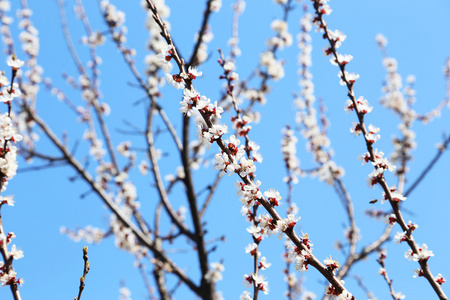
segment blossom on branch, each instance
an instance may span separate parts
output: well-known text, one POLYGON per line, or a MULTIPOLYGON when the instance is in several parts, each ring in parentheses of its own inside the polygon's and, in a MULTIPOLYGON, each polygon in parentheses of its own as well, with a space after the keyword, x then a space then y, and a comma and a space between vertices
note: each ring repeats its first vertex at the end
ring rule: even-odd
POLYGON ((268 283, 269 282, 265 281, 265 277, 262 275, 258 275, 252 274, 252 276, 254 283, 255 286, 266 295, 270 292, 269 291, 268 283))
POLYGON ((227 154, 225 153, 219 153, 214 156, 214 157, 216 161, 215 168, 217 170, 221 170, 220 175, 221 176, 225 175, 227 172, 230 177, 239 167, 236 162, 230 160, 227 154))
POLYGON ((19 59, 14 55, 10 55, 7 60, 7 65, 11 67, 12 69, 17 70, 19 69, 24 65, 24 61, 23 61, 19 59))
MULTIPOLYGON (((24 280, 20 278, 17 278, 17 273, 14 271, 12 270, 8 272, 10 273, 2 273, 0 270, 0 282, 1 286, 3 286, 10 285, 14 283, 20 285, 24 284, 24 280)), ((4 267, 3 266, 3 262, 0 262, 0 268, 4 267)))
POLYGON ((409 259, 407 260, 418 261, 423 261, 421 262, 427 261, 430 257, 434 256, 433 252, 430 250, 428 250, 428 246, 426 244, 422 244, 422 246, 416 245, 416 246, 418 249, 418 253, 412 253, 414 252, 410 249, 407 249, 409 250, 405 252, 405 258, 409 259))
MULTIPOLYGON (((262 197, 262 193, 260 192, 259 187, 261 183, 260 181, 257 181, 253 184, 248 185, 241 183, 241 187, 238 192, 238 195, 241 196, 240 200, 243 205, 248 208, 252 207, 256 204, 258 199, 262 197)), ((259 225, 262 227, 265 227, 263 226, 259 225)))
POLYGON ((281 203, 278 202, 281 200, 281 196, 278 191, 275 190, 275 189, 271 189, 268 191, 264 192, 264 195, 267 199, 272 205, 273 206, 277 206, 281 203))
POLYGON ((185 87, 185 83, 183 77, 177 74, 172 75, 170 74, 166 74, 165 78, 166 78, 167 83, 173 85, 175 88, 180 89, 184 89, 185 87))
POLYGON ((380 132, 380 128, 376 127, 371 124, 368 127, 368 131, 365 136, 366 139, 369 144, 374 144, 376 141, 380 139, 380 135, 378 133, 380 132))
POLYGON ((445 278, 442 276, 443 275, 439 273, 438 275, 434 277, 435 281, 440 285, 443 285, 441 284, 445 283, 445 278))
POLYGON ((397 221, 395 214, 388 214, 384 217, 383 221, 385 224, 394 225, 397 221))
MULTIPOLYGON (((392 201, 396 202, 405 201, 407 198, 402 195, 402 194, 397 191, 395 187, 391 187, 390 190, 391 194, 390 192, 392 201)), ((381 201, 382 205, 387 199, 388 201, 388 196, 383 191, 383 197, 381 201)))
POLYGON ((339 269, 340 265, 339 262, 331 258, 331 255, 330 258, 325 259, 324 262, 324 263, 329 270, 333 272, 339 269))
POLYGON ((262 257, 259 263, 258 269, 259 268, 260 270, 264 270, 270 267, 271 265, 271 263, 268 263, 266 257, 262 257))
POLYGON ((406 241, 408 237, 407 237, 406 233, 408 232, 397 232, 397 234, 393 237, 395 238, 393 238, 396 244, 400 244, 398 243, 402 242, 406 241))
MULTIPOLYGON (((359 114, 364 114, 362 115, 369 113, 373 110, 373 107, 369 106, 369 105, 368 101, 361 96, 356 101, 356 107, 359 114)), ((349 113, 355 109, 354 103, 351 100, 347 100, 344 108, 347 113, 349 113)))
POLYGON ((249 244, 249 245, 245 247, 245 253, 249 253, 249 254, 254 257, 258 257, 262 254, 261 253, 259 250, 258 252, 258 245, 255 243, 251 244, 249 244))
POLYGON ((350 83, 348 84, 352 84, 360 77, 359 75, 354 73, 350 73, 346 71, 344 71, 344 75, 341 71, 338 73, 338 77, 341 78, 340 83, 343 86, 347 84, 346 82, 350 83))

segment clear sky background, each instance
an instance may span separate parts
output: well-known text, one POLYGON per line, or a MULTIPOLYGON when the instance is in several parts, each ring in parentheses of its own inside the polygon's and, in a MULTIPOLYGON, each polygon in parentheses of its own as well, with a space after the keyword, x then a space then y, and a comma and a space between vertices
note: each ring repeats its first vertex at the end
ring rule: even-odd
MULTIPOLYGON (((388 54, 397 59, 401 76, 416 75, 417 102, 414 108, 423 114, 437 106, 446 96, 445 82, 442 69, 450 51, 450 43, 448 38, 450 3, 446 1, 365 1, 330 1, 333 12, 326 19, 331 30, 338 29, 348 35, 339 52, 355 57, 346 70, 360 74, 360 78, 355 85, 356 96, 365 96, 375 108, 366 121, 381 128, 381 139, 376 146, 389 154, 392 150, 391 138, 397 134, 398 119, 378 104, 385 72, 374 37, 380 32, 388 39, 388 54)), ((30 166, 20 160, 19 174, 11 181, 6 194, 15 194, 16 206, 2 208, 2 217, 6 231, 14 231, 17 236, 15 242, 24 252, 25 257, 13 263, 18 275, 26 280, 20 291, 24 299, 72 299, 77 295, 79 278, 82 274, 82 243, 75 243, 59 232, 61 226, 73 228, 89 225, 106 228, 109 218, 108 211, 94 194, 81 198, 89 189, 81 180, 69 181, 75 174, 68 166, 25 173, 30 166)), ((355 158, 366 151, 363 139, 351 136, 349 129, 356 116, 344 112, 347 90, 339 84, 338 71, 321 52, 326 44, 319 33, 313 33, 313 72, 316 95, 324 100, 331 125, 329 130, 337 164, 346 168, 344 180, 352 196, 362 237, 359 246, 367 245, 383 231, 383 223, 366 217, 364 211, 371 208, 388 209, 380 204, 370 205, 369 200, 381 197, 381 189, 368 189, 365 182, 372 169, 362 164, 355 158)), ((285 171, 280 150, 281 130, 287 124, 294 125, 293 92, 299 92, 298 81, 297 48, 295 44, 277 54, 286 61, 285 78, 276 83, 270 82, 272 89, 265 106, 259 107, 262 117, 260 124, 254 124, 249 136, 260 145, 264 161, 257 166, 257 177, 262 183, 262 191, 274 188, 286 196, 285 171)), ((223 181, 206 215, 209 240, 225 234, 227 238, 210 257, 211 261, 225 261, 224 279, 216 285, 226 299, 237 299, 245 288, 242 284, 242 276, 252 271, 252 261, 243 250, 252 241, 245 229, 247 225, 240 213, 240 203, 233 184, 237 177, 227 177, 223 181)), ((414 235, 418 244, 426 243, 435 255, 429 262, 433 274, 441 273, 450 279, 448 254, 450 226, 448 222, 450 178, 448 174, 450 158, 446 152, 439 163, 404 204, 406 219, 416 222, 419 226, 414 235)), ((300 209, 300 227, 314 243, 314 254, 322 260, 330 255, 342 263, 344 257, 333 247, 337 239, 342 240, 346 219, 343 208, 331 187, 313 178, 303 178, 295 187, 294 199, 300 209)), ((129 84, 135 82, 113 44, 109 41, 97 50, 103 59, 101 91, 113 110, 108 118, 115 144, 130 139, 136 148, 145 146, 143 138, 125 136, 119 129, 126 129, 123 120, 132 120, 142 128, 145 114, 143 107, 131 105, 145 95, 129 84)), ((145 299, 145 288, 131 255, 114 247, 114 238, 109 238, 97 245, 88 245, 91 265, 82 299, 117 299, 122 280, 131 291, 133 299, 145 299)), ((56 1, 42 0, 28 3, 33 12, 32 20, 39 31, 40 45, 39 63, 44 69, 44 77, 50 77, 55 85, 66 91, 75 102, 81 103, 80 94, 70 89, 61 77, 62 72, 78 76, 66 49, 58 16, 56 1)), ((237 60, 237 72, 245 79, 258 63, 260 53, 265 50, 265 40, 272 35, 270 22, 282 16, 282 9, 271 1, 249 1, 240 20, 240 47, 243 53, 237 60)), ((231 35, 232 1, 224 0, 221 11, 212 15, 210 24, 215 37, 209 45, 210 60, 200 68, 204 75, 195 82, 197 89, 214 101, 222 94, 221 70, 217 62, 219 47, 228 53, 227 41, 231 35)), ((408 299, 430 299, 435 297, 427 280, 411 278, 418 265, 403 258, 408 245, 390 243, 388 247, 387 270, 394 283, 395 290, 404 293, 408 299)), ((184 57, 189 57, 193 44, 193 35, 199 27, 206 1, 165 0, 171 8, 171 34, 184 57)), ((436 143, 441 142, 443 132, 449 133, 449 110, 445 109, 440 118, 427 125, 415 123, 418 147, 413 153, 415 158, 410 167, 409 184, 414 181, 436 153, 436 143)), ((67 130, 71 144, 80 139, 84 130, 64 105, 42 87, 38 98, 38 111, 59 136, 67 130)), ((143 73, 148 34, 145 28, 145 15, 138 1, 114 1, 114 5, 126 13, 129 45, 137 50, 136 63, 143 73)), ((266 272, 271 292, 268 296, 260 295, 262 299, 280 299, 286 289, 281 270, 284 266, 281 257, 283 242, 273 237, 261 243, 261 251, 273 265, 266 272)), ((357 264, 350 274, 362 277, 366 286, 380 299, 389 299, 387 284, 377 274, 376 256, 371 255, 368 260, 357 264)), ((179 130, 181 118, 178 108, 180 92, 171 87, 164 87, 161 103, 179 130)), ((154 195, 151 176, 143 177, 134 171, 135 181, 144 210, 152 211, 154 195)), ((173 173, 179 163, 178 158, 166 148, 168 138, 162 136, 156 145, 167 154, 160 161, 164 174, 173 173)), ((312 268, 303 276, 305 289, 312 291, 321 297, 325 280, 312 268)), ((84 1, 93 27, 101 31, 106 30, 96 1, 84 1)), ((311 6, 309 0, 299 4, 289 17, 289 30, 294 37, 298 33, 303 4, 311 6)), ((198 273, 189 253, 173 253, 174 260, 189 274, 198 273)), ((68 17, 75 42, 79 43, 83 28, 72 14, 73 0, 66 3, 68 17)), ((306 152, 303 139, 299 137, 298 154, 304 168, 313 166, 311 156, 306 152)), ((365 295, 352 278, 346 278, 346 287, 359 299, 366 299, 365 295)), ((195 178, 198 188, 208 184, 212 170, 196 172, 195 178)), ((40 150, 52 154, 57 153, 43 137, 38 146, 40 150)), ((11 299, 9 288, 0 288, 0 299, 11 299)), ((184 197, 174 197, 174 206, 186 205, 184 197)), ((77 45, 83 58, 87 59, 89 51, 81 45, 77 45)), ((181 288, 176 299, 194 299, 194 295, 183 296, 181 288)), ((80 145, 79 158, 86 153, 88 147, 80 145)), ((179 243, 172 248, 186 250, 190 247, 179 243)), ((214 144, 208 154, 211 158, 218 150, 214 144)), ((6 70, 6 57, 0 61, 0 67, 6 70)), ((222 120, 231 126, 228 113, 222 120)), ((397 182, 389 175, 387 181, 392 185, 397 182)), ((17 21, 12 25, 18 34, 17 21)), ((281 206, 279 210, 283 215, 286 208, 281 206)), ((19 7, 14 2, 13 11, 19 7)))

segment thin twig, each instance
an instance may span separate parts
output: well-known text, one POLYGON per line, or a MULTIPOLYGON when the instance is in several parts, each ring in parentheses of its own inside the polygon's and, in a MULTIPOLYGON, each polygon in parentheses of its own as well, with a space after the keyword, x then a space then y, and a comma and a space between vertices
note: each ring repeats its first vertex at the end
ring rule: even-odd
POLYGON ((80 282, 78 296, 74 298, 76 299, 74 300, 79 300, 81 299, 81 295, 85 287, 85 280, 88 273, 90 269, 90 261, 88 261, 88 248, 89 247, 85 246, 83 248, 83 258, 84 262, 83 275, 80 279, 80 282))
POLYGON ((408 196, 423 180, 437 162, 448 147, 448 146, 450 142, 450 135, 449 135, 440 146, 437 153, 427 166, 418 177, 407 190, 405 193, 405 196, 408 196))
POLYGON ((28 114, 31 119, 34 120, 54 145, 66 157, 67 161, 109 208, 116 217, 127 227, 134 233, 140 244, 154 252, 163 263, 167 263, 173 271, 173 273, 182 281, 194 292, 198 295, 202 294, 199 287, 163 252, 159 251, 155 246, 153 241, 150 236, 145 235, 122 211, 107 192, 101 187, 87 171, 71 154, 68 150, 51 130, 44 121, 27 107, 22 107, 28 114))

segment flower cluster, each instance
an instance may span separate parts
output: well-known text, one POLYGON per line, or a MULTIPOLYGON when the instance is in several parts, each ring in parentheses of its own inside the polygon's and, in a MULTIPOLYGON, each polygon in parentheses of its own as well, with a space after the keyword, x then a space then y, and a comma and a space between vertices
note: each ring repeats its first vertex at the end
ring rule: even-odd
POLYGON ((93 47, 96 47, 101 45, 105 43, 106 39, 104 35, 102 33, 98 31, 93 31, 90 36, 84 36, 80 39, 83 44, 87 44, 93 47))
MULTIPOLYGON (((2 102, 7 103, 11 101, 15 98, 20 97, 22 94, 19 88, 17 83, 13 83, 12 86, 5 76, 3 71, 1 74, 0 72, 0 102, 2 102)), ((23 67, 24 62, 18 59, 14 56, 10 56, 7 61, 7 63, 12 69, 17 71, 22 65, 23 67)))
POLYGON ((216 282, 222 280, 222 273, 225 269, 224 265, 222 263, 214 262, 216 263, 211 263, 211 268, 205 275, 205 280, 207 280, 209 282, 216 282))
POLYGON ((283 136, 281 143, 281 149, 286 168, 288 171, 288 175, 282 180, 286 182, 291 182, 295 184, 298 182, 298 176, 304 175, 300 168, 300 164, 299 160, 296 155, 296 144, 298 140, 294 135, 294 131, 287 127, 282 130, 283 136))
MULTIPOLYGON (((385 158, 383 158, 384 154, 382 151, 378 151, 378 149, 374 149, 372 153, 373 153, 373 159, 368 151, 366 153, 358 157, 358 160, 362 161, 362 164, 368 163, 370 161, 373 166, 374 166, 374 170, 369 175, 367 179, 367 185, 372 188, 382 178, 383 174, 386 170, 391 172, 395 170, 396 166, 391 163, 385 158)), ((396 192, 396 198, 400 200, 405 200, 406 198, 401 195, 396 191, 395 186, 391 192, 396 192)), ((385 194, 383 196, 384 200, 382 200, 382 204, 387 199, 385 194)))
POLYGON ((397 232, 397 234, 393 237, 395 238, 393 238, 396 244, 398 244, 407 240, 408 238, 406 230, 405 232, 397 232))
MULTIPOLYGON (((276 221, 268 214, 262 214, 257 217, 257 222, 259 226, 253 225, 246 230, 252 234, 255 240, 261 241, 264 237, 269 236, 275 235, 284 232, 289 229, 292 229, 300 219, 300 217, 297 217, 293 214, 289 214, 286 218, 276 221)), ((242 212, 244 216, 252 216, 251 211, 243 206, 242 212)), ((313 246, 309 242, 305 234, 303 241, 308 247, 313 246)), ((251 221, 251 219, 248 220, 251 221)), ((279 236, 282 237, 282 235, 279 236)))
POLYGON ((306 146, 308 151, 312 153, 314 159, 319 166, 311 172, 311 176, 317 176, 321 180, 333 186, 335 179, 342 177, 345 174, 343 168, 339 167, 331 159, 334 152, 330 148, 330 141, 327 135, 327 119, 323 114, 324 108, 321 107, 322 114, 319 121, 318 113, 315 107, 314 85, 312 81, 312 75, 309 70, 311 64, 311 53, 312 49, 310 32, 311 28, 312 16, 306 13, 299 23, 302 31, 298 36, 298 46, 301 53, 298 58, 298 63, 300 67, 299 73, 301 77, 299 84, 301 88, 300 94, 295 101, 298 110, 295 121, 303 127, 302 134, 307 141, 306 146))
POLYGON ((304 272, 308 270, 308 266, 310 261, 311 255, 307 250, 302 250, 294 257, 295 269, 298 271, 304 272))
MULTIPOLYGON (((244 97, 252 102, 256 102, 262 104, 260 105, 265 105, 267 101, 265 97, 265 93, 267 93, 267 91, 252 89, 247 89, 242 92, 244 97)), ((252 118, 256 123, 259 118, 259 112, 255 111, 251 113, 253 114, 252 118)))
MULTIPOLYGON (((132 229, 127 226, 120 221, 115 215, 111 215, 110 220, 110 226, 111 230, 114 235, 115 239, 115 244, 117 248, 122 249, 131 253, 137 256, 142 255, 140 254, 145 253, 145 249, 139 243, 135 235, 132 231, 132 229)), ((120 210, 127 215, 131 215, 131 209, 127 206, 123 205, 120 210)))
MULTIPOLYGON (((325 294, 327 295, 338 296, 334 299, 339 300, 353 300, 355 299, 353 295, 349 292, 346 290, 345 290, 340 293, 337 290, 334 286, 330 284, 325 289, 325 294)), ((342 286, 344 283, 345 282, 341 280, 342 286)))
POLYGON ((233 123, 233 129, 236 130, 237 135, 242 136, 244 136, 248 134, 252 127, 248 124, 252 122, 251 118, 247 116, 243 116, 242 118, 238 117, 232 117, 231 120, 233 123))
MULTIPOLYGON (((212 32, 211 25, 208 25, 205 29, 205 30, 198 48, 195 64, 199 64, 203 63, 207 60, 208 56, 208 49, 207 45, 211 42, 214 36, 212 32)), ((216 11, 220 10, 221 0, 215 0, 211 2, 211 6, 210 6, 212 11, 216 11)), ((194 42, 198 43, 198 39, 199 37, 198 32, 194 37, 194 42)))
POLYGON ((415 275, 413 275, 413 278, 420 277, 422 277, 424 274, 423 270, 420 268, 414 270, 415 275))
POLYGON ((262 184, 259 180, 254 183, 248 185, 241 182, 236 182, 235 185, 238 190, 238 191, 237 195, 241 197, 240 200, 243 205, 248 208, 252 207, 256 204, 258 199, 262 197, 262 193, 260 192, 259 187, 262 184))
MULTIPOLYGON (((240 296, 240 300, 252 300, 253 298, 251 296, 250 292, 246 291, 244 291, 240 296)), ((244 282, 245 285, 247 281, 246 278, 247 277, 244 277, 245 281, 244 282)))
POLYGON ((212 0, 210 6, 212 11, 216 12, 220 12, 219 11, 222 5, 222 0, 212 0))
POLYGON ((294 262, 296 270, 298 271, 302 271, 303 272, 308 270, 308 268, 310 261, 312 253, 312 248, 313 244, 310 242, 308 234, 304 234, 301 239, 301 243, 305 246, 306 249, 300 249, 296 246, 292 245, 291 244, 287 246, 288 252, 286 259, 294 262))
POLYGON ((198 131, 198 141, 202 143, 202 145, 209 149, 211 144, 218 139, 228 132, 228 127, 225 125, 213 125, 212 128, 205 128, 202 123, 199 123, 197 127, 198 131))
MULTIPOLYGON (((217 100, 214 104, 210 103, 210 99, 205 96, 201 96, 197 91, 188 89, 184 89, 183 94, 183 101, 180 102, 181 106, 179 111, 190 117, 192 114, 194 108, 203 113, 209 115, 219 118, 221 118, 221 113, 223 112, 223 108, 217 105, 217 100)), ((195 78, 201 75, 201 71, 200 73, 190 69, 191 72, 188 73, 188 76, 195 78)), ((172 81, 176 84, 177 84, 177 81, 172 81)))
POLYGON ((377 40, 380 48, 385 55, 383 60, 383 64, 387 72, 385 81, 382 91, 384 94, 380 101, 382 105, 391 110, 399 116, 401 121, 398 127, 402 137, 393 137, 393 143, 395 150, 391 157, 392 161, 401 164, 397 171, 397 174, 403 174, 409 171, 405 164, 412 159, 410 152, 416 147, 415 134, 412 128, 413 122, 420 118, 426 123, 434 116, 438 116, 442 107, 437 109, 422 118, 413 110, 412 106, 415 101, 415 91, 414 89, 415 77, 411 75, 406 78, 407 86, 402 90, 402 78, 397 71, 398 67, 397 61, 393 58, 387 56, 386 45, 387 41, 382 35, 378 35, 377 40))
POLYGON ((22 44, 22 49, 25 54, 28 55, 27 64, 29 70, 25 72, 25 76, 29 79, 29 82, 22 81, 21 88, 29 99, 37 97, 38 85, 42 80, 42 75, 43 71, 42 67, 38 65, 37 58, 40 48, 39 31, 34 26, 31 20, 32 11, 28 8, 24 8, 17 11, 17 15, 20 19, 19 26, 22 30, 19 35, 19 38, 22 44))
MULTIPOLYGON (((269 292, 268 282, 266 281, 264 276, 262 275, 257 275, 253 274, 249 275, 245 274, 243 277, 244 279, 243 284, 248 288, 255 286, 258 290, 263 292, 267 295, 269 292)), ((243 296, 241 295, 241 299, 245 299, 247 298, 242 298, 243 296)), ((244 293, 243 295, 248 295, 244 293)))
POLYGON ((330 258, 325 259, 324 262, 325 266, 332 272, 333 272, 339 269, 340 265, 339 262, 331 258, 331 255, 330 258))
MULTIPOLYGON (((394 187, 390 188, 390 189, 392 201, 397 202, 403 201, 407 199, 407 198, 402 195, 402 194, 397 191, 395 187, 394 187)), ((383 197, 381 200, 382 205, 384 202, 388 200, 386 193, 383 193, 383 197)))
POLYGON ((100 6, 108 24, 113 27, 118 27, 122 25, 125 21, 125 16, 124 12, 117 10, 117 8, 113 5, 109 3, 109 0, 104 0, 100 2, 100 6))
POLYGON ((411 261, 422 261, 422 262, 426 261, 432 256, 434 256, 433 252, 430 250, 428 250, 428 246, 426 244, 422 244, 422 246, 416 245, 417 249, 418 249, 418 253, 414 253, 411 249, 407 249, 409 250, 405 252, 405 258, 406 258, 411 261))
MULTIPOLYGON (((221 170, 221 177, 226 173, 230 175, 237 173, 240 177, 252 176, 256 169, 253 159, 247 159, 245 156, 245 148, 243 145, 239 146, 240 142, 233 134, 229 140, 224 141, 228 148, 229 153, 222 152, 215 155, 216 164, 214 169, 221 170)), ((246 187, 241 189, 243 191, 242 196, 247 197, 247 192, 254 189, 250 187, 246 187)), ((204 131, 203 136, 207 135, 208 137, 209 132, 204 131)), ((215 139, 219 138, 219 136, 214 139, 212 139, 211 144, 215 139)), ((249 201, 244 201, 250 203, 249 201)))
POLYGON ((435 281, 440 285, 443 285, 441 284, 445 283, 445 278, 442 276, 443 275, 439 273, 438 275, 434 277, 435 281))
MULTIPOLYGON (((147 13, 146 26, 149 33, 149 38, 147 42, 148 48, 154 52, 147 55, 144 60, 147 68, 146 71, 148 78, 147 83, 150 95, 159 96, 159 86, 164 83, 164 78, 157 75, 159 69, 163 69, 164 72, 170 72, 172 68, 172 64, 170 62, 171 57, 170 56, 166 58, 163 54, 164 53, 168 54, 172 48, 171 46, 166 44, 166 42, 160 33, 161 29, 160 28, 153 18, 153 14, 149 8, 146 0, 142 0, 141 5, 147 13)), ((165 0, 156 0, 152 1, 158 8, 158 14, 168 29, 170 29, 170 24, 167 19, 170 15, 170 8, 165 4, 165 0)))
POLYGON ((22 136, 17 133, 17 130, 12 121, 8 113, 0 114, 0 143, 3 145, 7 145, 6 149, 2 149, 2 154, 0 157, 0 171, 3 178, 6 178, 2 184, 2 191, 6 190, 7 180, 12 179, 16 175, 17 167, 17 147, 12 144, 18 142, 22 140, 22 136))
MULTIPOLYGON (((266 43, 268 47, 267 51, 266 51, 260 55, 260 65, 266 68, 266 72, 261 74, 265 77, 268 77, 276 81, 277 81, 283 78, 285 74, 283 64, 284 66, 284 61, 278 60, 275 56, 275 52, 277 48, 282 49, 291 45, 293 41, 292 35, 288 31, 288 25, 286 21, 277 19, 271 22, 271 27, 276 33, 276 35, 269 38, 266 43)), ((277 1, 277 3, 283 6, 287 12, 290 8, 285 6, 288 5, 287 1, 277 1)))
POLYGON ((279 220, 278 219, 277 226, 278 230, 282 232, 286 232, 289 229, 293 229, 296 224, 301 218, 302 217, 298 217, 294 214, 288 214, 286 218, 279 220))
MULTIPOLYGON (((386 108, 391 109, 400 115, 405 123, 411 123, 415 118, 415 112, 410 108, 408 103, 404 97, 403 93, 401 92, 402 84, 402 79, 401 75, 397 72, 398 66, 396 59, 388 57, 383 58, 383 64, 387 72, 385 83, 382 89, 384 94, 380 101, 386 108)), ((413 93, 410 90, 409 93, 413 93)))
POLYGON ((401 300, 407 297, 401 293, 403 292, 397 292, 392 295, 395 300, 401 300))
POLYGON ((132 300, 131 295, 131 291, 126 287, 121 287, 119 290, 119 300, 132 300))
MULTIPOLYGON (((10 272, 6 272, 6 267, 5 263, 0 261, 0 282, 2 286, 14 284, 19 284, 20 286, 24 282, 22 278, 17 278, 17 274, 11 267, 9 271, 10 272)), ((13 244, 10 249, 8 254, 10 258, 15 260, 19 259, 23 257, 23 251, 17 248, 15 244, 13 244)), ((16 237, 13 232, 9 232, 8 235, 0 234, 0 247, 4 243, 9 244, 12 239, 16 237)))
POLYGON ((390 214, 388 215, 389 214, 385 215, 383 222, 390 225, 394 225, 397 221, 397 219, 395 215, 396 214, 390 214))
MULTIPOLYGON (((2 178, 1 187, 1 191, 5 190, 9 180, 11 180, 16 175, 17 169, 17 153, 18 149, 13 143, 20 142, 23 138, 18 132, 15 124, 14 124, 10 113, 0 114, 0 144, 3 145, 0 149, 0 174, 2 178)), ((0 101, 6 102, 9 107, 11 104, 11 100, 21 95, 20 89, 16 83, 11 83, 8 87, 8 82, 6 78, 3 74, 0 74, 0 101)), ((25 63, 14 56, 10 56, 7 61, 8 65, 12 68, 14 77, 17 71, 25 63)))
POLYGON ((24 282, 23 278, 17 278, 17 274, 16 272, 12 270, 8 273, 3 273, 2 269, 3 271, 4 266, 3 262, 0 262, 0 282, 1 286, 3 286, 10 285, 14 283, 18 285, 22 285, 25 283, 24 282))
POLYGON ((278 191, 275 190, 275 189, 271 189, 268 191, 264 192, 264 195, 271 204, 272 206, 276 206, 280 205, 279 199, 280 200, 281 200, 281 196, 278 191))
POLYGON ((273 37, 272 37, 267 41, 267 45, 271 48, 274 47, 278 47, 281 49, 285 48, 283 47, 288 47, 292 44, 293 40, 292 36, 288 31, 288 25, 286 21, 275 19, 271 24, 271 29, 277 33, 277 35, 273 37))
POLYGON ((282 79, 285 75, 283 66, 283 62, 276 59, 272 51, 269 51, 262 53, 260 57, 260 64, 265 67, 266 67, 266 71, 269 76, 274 80, 276 81, 282 79))
POLYGON ((348 99, 344 108, 347 113, 351 113, 350 112, 355 110, 358 114, 364 115, 371 112, 373 108, 374 107, 369 106, 369 105, 368 101, 361 96, 356 101, 356 107, 355 105, 349 98, 349 101, 348 99))
POLYGON ((251 244, 249 244, 245 249, 245 253, 247 253, 254 257, 258 258, 261 254, 262 253, 258 251, 258 245, 255 243, 251 244))
POLYGON ((102 229, 90 226, 86 226, 85 228, 79 228, 75 230, 71 230, 64 227, 61 227, 60 231, 61 233, 66 235, 71 239, 76 242, 78 242, 82 240, 86 241, 88 243, 99 243, 104 237, 106 233, 102 229))

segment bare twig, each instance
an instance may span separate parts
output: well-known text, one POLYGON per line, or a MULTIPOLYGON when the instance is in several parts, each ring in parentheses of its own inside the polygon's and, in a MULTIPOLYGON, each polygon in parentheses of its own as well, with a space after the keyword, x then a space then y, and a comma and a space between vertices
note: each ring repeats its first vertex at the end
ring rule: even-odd
POLYGON ((425 168, 419 176, 411 185, 405 192, 405 196, 408 196, 423 180, 429 172, 437 162, 448 147, 448 146, 450 142, 450 135, 445 138, 444 136, 444 142, 440 145, 438 150, 435 156, 425 168))
POLYGON ((85 287, 85 280, 88 273, 90 269, 90 261, 88 261, 88 248, 89 247, 85 246, 83 248, 83 257, 84 263, 83 274, 81 278, 80 277, 80 282, 78 296, 74 298, 76 299, 74 300, 79 300, 81 299, 81 295, 85 287))

